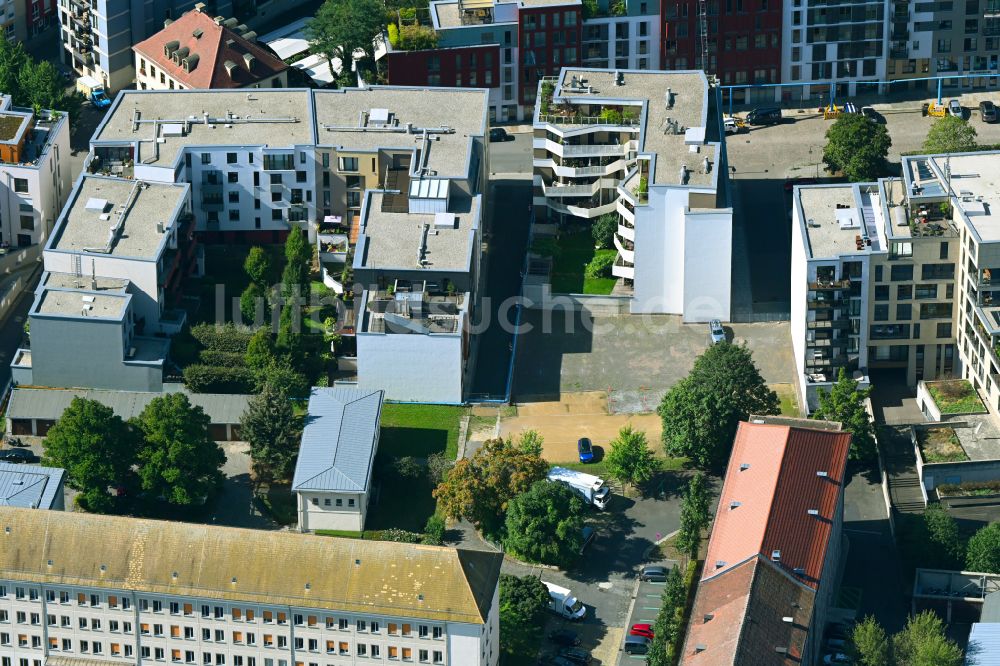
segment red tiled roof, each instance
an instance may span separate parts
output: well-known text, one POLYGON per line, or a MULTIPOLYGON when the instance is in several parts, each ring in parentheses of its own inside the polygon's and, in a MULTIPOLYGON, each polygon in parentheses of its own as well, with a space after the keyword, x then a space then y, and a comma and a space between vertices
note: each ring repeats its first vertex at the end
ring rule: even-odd
POLYGON ((197 10, 191 10, 151 37, 133 46, 133 49, 184 86, 191 89, 240 88, 260 82, 266 87, 271 87, 269 79, 288 69, 288 65, 258 46, 241 37, 236 32, 216 23, 212 17, 197 10), (174 62, 165 55, 164 48, 166 44, 173 41, 179 42, 179 48, 188 48, 190 54, 198 54, 197 66, 190 72, 186 72, 182 65, 174 62), (254 59, 252 70, 248 69, 245 57, 249 53, 254 59), (231 74, 227 69, 226 62, 234 64, 231 74), (201 37, 195 37, 194 32, 201 30, 201 37))

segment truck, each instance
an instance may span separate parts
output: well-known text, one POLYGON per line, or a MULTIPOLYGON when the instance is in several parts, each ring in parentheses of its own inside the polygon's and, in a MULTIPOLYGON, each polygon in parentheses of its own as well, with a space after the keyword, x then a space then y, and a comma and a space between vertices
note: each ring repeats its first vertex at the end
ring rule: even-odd
POLYGON ((77 79, 76 86, 77 90, 82 93, 98 108, 106 108, 110 106, 111 102, 102 83, 90 76, 82 76, 77 79))
POLYGON ((546 581, 542 581, 548 590, 550 598, 548 606, 549 610, 566 619, 575 621, 583 619, 586 614, 586 608, 572 593, 569 589, 554 584, 546 581))
POLYGON ((610 498, 610 491, 605 485, 604 480, 594 475, 560 467, 552 467, 547 475, 548 481, 564 483, 579 493, 586 502, 601 510, 605 509, 610 498))

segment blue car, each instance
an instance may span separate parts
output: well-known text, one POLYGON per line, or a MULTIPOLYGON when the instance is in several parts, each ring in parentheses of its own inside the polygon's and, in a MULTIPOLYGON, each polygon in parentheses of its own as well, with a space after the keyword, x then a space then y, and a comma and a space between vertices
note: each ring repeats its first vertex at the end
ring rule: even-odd
POLYGON ((578 441, 578 445, 579 461, 582 463, 589 463, 594 461, 594 455, 591 441, 587 438, 580 438, 578 441))

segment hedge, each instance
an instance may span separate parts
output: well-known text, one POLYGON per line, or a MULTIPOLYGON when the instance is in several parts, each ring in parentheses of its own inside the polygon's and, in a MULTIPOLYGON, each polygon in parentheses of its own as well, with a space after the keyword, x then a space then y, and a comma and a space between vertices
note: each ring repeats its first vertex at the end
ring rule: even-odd
POLYGON ((205 349, 200 352, 199 357, 202 364, 212 366, 235 367, 242 367, 246 364, 244 354, 235 352, 219 351, 212 349, 205 349))
POLYGON ((368 530, 361 532, 346 530, 316 530, 315 535, 324 536, 346 538, 358 538, 366 540, 379 541, 392 541, 406 543, 421 543, 423 536, 422 534, 395 528, 391 528, 384 530, 368 530))
POLYGON ((960 497, 965 496, 974 496, 978 494, 1000 494, 1000 481, 969 481, 956 484, 941 484, 936 487, 939 495, 960 497))
POLYGON ((206 348, 217 351, 245 354, 253 332, 238 329, 231 323, 221 325, 202 323, 191 327, 191 335, 206 348))
POLYGON ((192 364, 183 370, 184 382, 188 389, 196 393, 251 393, 254 385, 251 372, 246 367, 236 367, 199 364, 192 364))

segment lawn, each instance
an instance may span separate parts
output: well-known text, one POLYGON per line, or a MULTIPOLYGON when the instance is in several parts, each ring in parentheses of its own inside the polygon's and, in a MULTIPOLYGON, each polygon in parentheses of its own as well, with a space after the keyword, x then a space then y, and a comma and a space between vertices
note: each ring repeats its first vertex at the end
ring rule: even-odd
POLYGON ((768 386, 777 393, 780 401, 780 411, 781 415, 791 417, 800 417, 801 415, 797 402, 797 398, 794 386, 790 384, 776 384, 768 386))
POLYGON ((561 234, 557 241, 558 245, 553 252, 552 292, 557 293, 578 293, 603 295, 610 294, 616 282, 616 278, 590 278, 585 276, 584 272, 587 265, 596 255, 605 255, 614 256, 617 251, 613 249, 595 250, 593 238, 589 226, 561 234))
POLYGON ((931 396, 942 414, 982 413, 986 411, 976 391, 969 381, 962 379, 927 382, 925 384, 931 396))
POLYGON ((433 453, 444 452, 449 459, 455 459, 457 455, 458 436, 461 419, 466 410, 462 407, 452 406, 387 403, 383 406, 381 421, 381 434, 379 446, 380 452, 395 457, 407 456, 426 457, 433 453))
POLYGON ((954 429, 947 426, 917 428, 917 438, 924 461, 930 463, 953 462, 960 462, 969 460, 954 429))

